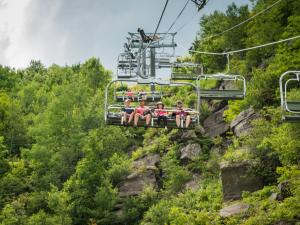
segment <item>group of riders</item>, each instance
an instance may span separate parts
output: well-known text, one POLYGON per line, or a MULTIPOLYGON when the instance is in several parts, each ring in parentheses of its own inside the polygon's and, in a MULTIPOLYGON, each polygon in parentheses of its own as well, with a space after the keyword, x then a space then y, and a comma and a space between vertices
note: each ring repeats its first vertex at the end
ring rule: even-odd
POLYGON ((157 118, 156 122, 158 127, 163 126, 168 130, 168 117, 172 117, 175 118, 176 124, 178 128, 189 128, 191 121, 191 116, 189 110, 183 108, 183 104, 180 100, 176 102, 176 110, 166 110, 163 103, 159 101, 156 103, 156 107, 151 109, 150 107, 146 106, 145 99, 139 99, 139 104, 136 108, 131 107, 131 99, 129 98, 124 101, 124 106, 122 109, 122 124, 125 126, 129 126, 133 121, 133 127, 137 127, 139 120, 144 120, 146 130, 149 126, 152 118, 157 118), (182 122, 185 121, 185 123, 182 122))

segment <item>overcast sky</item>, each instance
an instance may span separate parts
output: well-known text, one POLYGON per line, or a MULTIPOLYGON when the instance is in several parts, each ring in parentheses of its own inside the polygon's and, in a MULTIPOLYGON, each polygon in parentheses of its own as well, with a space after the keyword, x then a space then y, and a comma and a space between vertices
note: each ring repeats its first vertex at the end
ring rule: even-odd
MULTIPOLYGON (((47 66, 55 63, 61 65, 79 63, 93 56, 98 57, 107 69, 115 70, 117 56, 122 50, 127 32, 135 32, 138 27, 142 27, 147 32, 153 32, 160 16, 165 0, 119 0, 0 0, 0 64, 7 65, 18 68, 27 66, 32 59, 40 60, 47 66)), ((197 10, 195 6, 191 1, 188 5, 184 13, 174 28, 175 30, 187 21, 191 21, 177 36, 177 41, 184 45, 189 47, 199 29, 199 20, 202 15, 210 13, 216 10, 220 10, 224 11, 228 5, 234 2, 238 5, 242 5, 249 4, 249 0, 210 0, 206 7, 195 17, 191 19, 197 10)), ((187 0, 170 0, 159 30, 161 32, 166 31, 187 0)), ((177 54, 187 54, 179 48, 177 54)))

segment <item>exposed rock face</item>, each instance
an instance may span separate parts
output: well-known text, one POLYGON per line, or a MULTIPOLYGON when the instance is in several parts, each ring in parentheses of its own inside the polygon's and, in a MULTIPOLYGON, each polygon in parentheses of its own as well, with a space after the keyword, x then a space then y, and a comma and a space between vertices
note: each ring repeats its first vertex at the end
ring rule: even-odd
POLYGON ((189 144, 181 149, 180 151, 181 153, 180 160, 185 164, 191 161, 196 157, 200 155, 201 151, 201 146, 197 143, 192 143, 194 144, 189 144))
POLYGON ((133 162, 133 168, 146 168, 150 169, 155 167, 159 162, 160 158, 160 155, 158 154, 151 154, 153 155, 148 155, 141 158, 133 162))
POLYGON ((278 188, 280 192, 279 195, 278 195, 276 200, 282 201, 283 200, 286 198, 291 196, 292 194, 290 190, 290 185, 289 181, 284 181, 278 184, 278 188))
POLYGON ((124 197, 135 196, 141 193, 146 186, 151 186, 156 188, 157 186, 156 174, 155 173, 157 169, 156 165, 158 164, 160 159, 160 155, 158 154, 151 154, 153 155, 148 155, 141 158, 133 162, 133 168, 137 171, 127 176, 127 178, 118 185, 119 193, 119 197, 124 197))
POLYGON ((147 170, 144 172, 138 172, 131 174, 122 182, 118 185, 119 193, 119 197, 124 197, 135 196, 141 193, 146 186, 150 186, 157 187, 155 172, 152 170, 147 170))
POLYGON ((231 122, 230 127, 232 129, 236 136, 240 136, 246 134, 252 129, 252 125, 251 124, 252 120, 259 118, 259 114, 255 112, 253 108, 246 109, 248 110, 243 111, 231 122))
POLYGON ((223 190, 223 196, 225 201, 230 200, 240 199, 243 191, 247 191, 252 192, 261 189, 263 185, 262 186, 262 181, 259 177, 254 174, 250 174, 249 169, 251 165, 250 162, 241 162, 243 163, 229 165, 227 164, 222 164, 221 167, 221 178, 223 190))
POLYGON ((195 134, 202 135, 206 134, 205 133, 205 129, 200 125, 199 125, 195 127, 195 134))
POLYGON ((249 205, 244 203, 238 203, 231 205, 221 209, 220 212, 220 216, 224 218, 228 217, 242 213, 246 212, 249 208, 249 205))
POLYGON ((185 189, 196 190, 197 190, 200 184, 200 177, 198 175, 194 174, 192 180, 188 181, 185 185, 185 189))
POLYGON ((197 139, 197 136, 194 130, 187 130, 183 132, 180 138, 181 138, 182 141, 187 141, 195 139, 197 139))
POLYGON ((219 90, 231 90, 229 89, 234 90, 236 88, 236 84, 233 82, 229 80, 223 80, 221 84, 220 85, 219 90))
POLYGON ((226 109, 228 109, 228 107, 226 107, 216 112, 211 115, 204 121, 203 125, 206 132, 210 137, 216 137, 216 136, 224 134, 229 128, 229 124, 224 121, 224 118, 223 114, 226 109))
POLYGON ((218 111, 222 109, 228 105, 228 101, 227 100, 223 100, 221 101, 215 102, 212 100, 208 100, 208 106, 209 108, 213 113, 218 111))

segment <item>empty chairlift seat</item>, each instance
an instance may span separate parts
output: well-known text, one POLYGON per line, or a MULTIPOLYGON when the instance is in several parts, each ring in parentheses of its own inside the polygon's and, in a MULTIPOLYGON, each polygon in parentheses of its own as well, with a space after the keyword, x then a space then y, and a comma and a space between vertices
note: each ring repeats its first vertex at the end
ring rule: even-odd
POLYGON ((283 73, 280 78, 280 94, 281 98, 282 116, 283 120, 287 121, 296 122, 300 122, 300 71, 288 71, 284 73, 283 73))
POLYGON ((201 64, 189 63, 190 62, 179 63, 177 62, 172 65, 172 69, 171 80, 196 80, 199 75, 202 74, 202 66, 201 64))
POLYGON ((211 74, 209 75, 202 75, 198 76, 197 81, 199 88, 200 95, 200 99, 204 99, 229 100, 233 100, 244 99, 244 98, 246 94, 246 82, 244 77, 240 75, 215 74, 211 74), (214 86, 212 87, 208 87, 212 85, 214 86))
POLYGON ((128 53, 123 53, 119 55, 118 59, 117 72, 117 76, 119 79, 126 78, 131 78, 136 76, 137 66, 137 60, 134 58, 128 53))

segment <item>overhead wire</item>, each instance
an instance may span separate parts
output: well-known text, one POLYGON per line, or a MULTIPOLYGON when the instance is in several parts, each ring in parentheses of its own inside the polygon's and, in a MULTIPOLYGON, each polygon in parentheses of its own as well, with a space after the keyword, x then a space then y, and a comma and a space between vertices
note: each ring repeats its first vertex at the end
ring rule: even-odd
POLYGON ((184 6, 179 13, 173 22, 168 29, 166 33, 170 33, 169 32, 173 27, 178 20, 180 18, 187 6, 190 1, 191 0, 187 0, 184 6))
MULTIPOLYGON (((197 10, 193 15, 194 16, 190 17, 190 19, 176 30, 175 33, 178 33, 180 31, 186 26, 193 21, 193 19, 197 16, 200 11, 197 10)), ((207 5, 210 0, 207 0, 206 5, 207 5)))
POLYGON ((207 40, 215 37, 220 36, 240 26, 246 23, 260 15, 264 13, 275 6, 276 5, 282 1, 283 0, 279 0, 277 1, 271 5, 259 12, 255 14, 247 19, 243 21, 238 24, 234 25, 234 26, 227 29, 221 32, 201 39, 203 42, 203 40, 207 40))
POLYGON ((177 43, 177 45, 183 49, 188 51, 190 52, 202 54, 213 55, 225 55, 237 53, 246 51, 256 49, 281 43, 296 39, 300 38, 300 35, 299 35, 297 36, 296 36, 280 40, 272 42, 267 43, 260 45, 255 46, 242 49, 225 52, 211 52, 201 51, 193 50, 189 49, 182 45, 177 43))
POLYGON ((143 52, 145 52, 150 45, 151 45, 153 41, 153 37, 154 39, 156 35, 161 22, 166 9, 169 2, 169 0, 166 0, 163 10, 161 14, 157 25, 154 33, 152 37, 152 38, 149 43, 146 47, 147 48, 144 48, 143 52))

